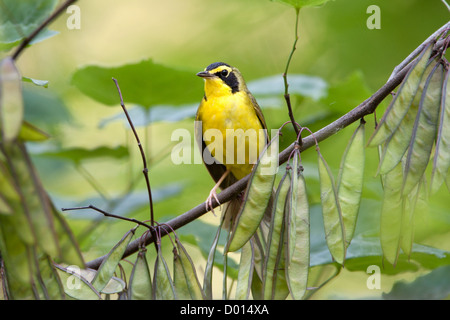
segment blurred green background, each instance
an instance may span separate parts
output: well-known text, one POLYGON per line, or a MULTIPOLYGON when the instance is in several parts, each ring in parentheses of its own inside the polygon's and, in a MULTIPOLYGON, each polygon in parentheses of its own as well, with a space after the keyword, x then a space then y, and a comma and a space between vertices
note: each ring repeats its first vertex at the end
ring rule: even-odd
MULTIPOLYGON (((72 30, 67 27, 68 14, 64 14, 49 27, 60 34, 27 48, 17 62, 23 76, 50 81, 47 89, 25 84, 28 119, 53 135, 47 143, 29 145, 45 186, 58 206, 95 204, 112 212, 143 220, 149 218, 138 150, 127 125, 117 120, 121 111, 114 83, 110 82, 113 104, 106 105, 82 93, 72 76, 87 65, 114 68, 149 60, 193 77, 180 83, 175 76, 168 90, 180 103, 162 106, 145 105, 139 110, 153 109, 148 119, 136 111, 134 121, 148 125, 138 127, 149 161, 149 175, 155 202, 156 219, 164 222, 203 202, 214 184, 203 164, 173 165, 169 155, 176 142, 170 141, 173 130, 183 127, 193 133, 193 114, 203 95, 202 80, 194 75, 212 62, 223 61, 239 68, 247 82, 276 75, 281 79, 294 38, 295 12, 290 6, 266 0, 117 1, 110 0, 82 1, 75 3, 81 10, 81 28, 72 30), (116 148, 120 146, 130 147, 130 155, 118 153, 110 156, 98 156, 73 162, 50 153, 73 148, 94 150, 101 147, 116 148)), ((306 8, 300 11, 299 40, 289 71, 290 75, 301 74, 319 78, 326 86, 320 98, 298 93, 292 96, 297 122, 315 131, 352 109, 367 98, 387 81, 394 67, 431 34, 448 21, 449 13, 440 0, 397 0, 391 1, 335 0, 319 8, 306 8), (381 12, 381 29, 369 30, 366 25, 368 5, 379 5, 381 12)), ((390 291, 395 281, 414 279, 429 271, 420 264, 387 272, 383 276, 381 290, 369 290, 366 285, 365 265, 353 273, 349 267, 313 297, 320 298, 373 298, 390 291)), ((106 254, 132 225, 122 221, 106 220, 91 212, 79 211, 66 215, 81 241, 87 260, 106 254)), ((430 199, 430 212, 417 218, 416 242, 450 251, 448 191, 444 187, 430 199)), ((364 194, 357 229, 361 235, 377 236, 379 211, 382 194, 379 178, 375 176, 378 156, 375 150, 366 150, 367 166, 364 194)), ((341 157, 350 136, 357 127, 356 123, 320 144, 322 152, 337 177, 341 157)), ((208 213, 201 220, 179 230, 186 240, 201 247, 209 248, 215 228, 198 229, 208 225, 217 225, 219 218, 208 213)), ((288 119, 286 107, 280 95, 265 96, 262 88, 256 96, 263 108, 269 128, 277 128, 288 119)), ((310 201, 313 207, 312 215, 321 217, 314 206, 319 200, 315 151, 311 149, 302 154, 310 201)), ((137 101, 126 102, 129 83, 144 91, 147 81, 158 81, 157 75, 137 73, 122 89, 127 107, 132 110, 137 101)), ((82 81, 95 91, 97 83, 88 73, 82 81)), ((367 139, 373 131, 373 117, 367 117, 367 139)), ((281 142, 285 147, 292 142, 292 134, 287 133, 281 142)), ((366 262, 383 266, 382 258, 378 257, 366 262)), ((309 78, 314 91, 315 78, 309 78)), ((378 118, 388 101, 377 112, 378 118)))

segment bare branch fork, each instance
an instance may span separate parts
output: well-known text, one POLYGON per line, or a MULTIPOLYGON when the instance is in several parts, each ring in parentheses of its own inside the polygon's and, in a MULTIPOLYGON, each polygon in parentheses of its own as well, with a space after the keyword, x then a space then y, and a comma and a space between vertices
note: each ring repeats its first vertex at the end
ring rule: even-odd
MULTIPOLYGON (((319 142, 328 138, 347 126, 361 119, 365 116, 374 112, 377 107, 402 81, 410 69, 412 64, 410 63, 421 50, 416 48, 415 55, 409 55, 397 68, 397 69, 386 83, 371 96, 346 114, 314 133, 302 139, 301 152, 315 145, 316 143, 315 139, 319 142)), ((197 219, 207 212, 204 203, 202 203, 188 211, 165 223, 173 231, 197 219)), ((218 199, 220 203, 224 203, 235 197, 244 190, 247 185, 250 174, 222 191, 218 195, 218 199)), ((437 36, 447 29, 450 29, 450 22, 448 22, 424 41, 418 48, 422 48, 431 41, 435 41, 437 36)), ((279 154, 279 163, 281 164, 287 161, 297 142, 294 142, 279 154)), ((124 254, 124 258, 138 251, 141 240, 137 239, 129 244, 124 254)), ((87 267, 97 269, 107 256, 103 256, 85 263, 87 267)), ((147 234, 147 236, 144 240, 145 246, 155 241, 151 234, 147 234)), ((434 47, 435 52, 441 50, 444 46, 444 41, 438 41, 434 47)), ((161 237, 167 234, 169 231, 165 229, 161 231, 161 237)), ((212 206, 216 208, 219 204, 213 199, 212 206)))
MULTIPOLYGON (((127 221, 136 223, 145 227, 149 229, 152 239, 157 239, 160 232, 155 229, 160 227, 155 227, 154 215, 151 188, 148 173, 147 163, 145 153, 136 130, 127 110, 125 106, 121 90, 117 80, 114 78, 112 78, 116 86, 119 96, 120 100, 120 104, 135 137, 141 156, 143 164, 143 173, 145 178, 148 195, 150 211, 150 216, 151 226, 145 223, 138 220, 117 215, 111 214, 99 208, 92 205, 79 207, 69 208, 62 208, 62 211, 68 211, 90 209, 94 210, 101 213, 105 216, 119 219, 127 221)), ((157 251, 159 249, 155 246, 157 251)))

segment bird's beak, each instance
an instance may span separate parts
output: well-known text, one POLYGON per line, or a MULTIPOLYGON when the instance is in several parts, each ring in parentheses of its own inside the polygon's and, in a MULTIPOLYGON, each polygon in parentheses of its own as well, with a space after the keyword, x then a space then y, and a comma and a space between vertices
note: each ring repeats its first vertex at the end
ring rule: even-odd
POLYGON ((215 76, 215 75, 210 73, 207 71, 202 71, 196 74, 196 75, 203 78, 211 78, 215 76))

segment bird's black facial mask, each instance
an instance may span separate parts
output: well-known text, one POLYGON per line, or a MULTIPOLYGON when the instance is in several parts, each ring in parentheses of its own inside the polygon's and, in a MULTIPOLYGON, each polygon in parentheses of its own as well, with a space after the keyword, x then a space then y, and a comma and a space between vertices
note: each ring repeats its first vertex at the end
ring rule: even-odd
POLYGON ((225 73, 221 71, 227 71, 225 69, 216 73, 215 73, 218 77, 222 79, 232 90, 232 93, 235 93, 239 91, 239 82, 234 72, 233 71, 228 73, 229 72, 225 73))
MULTIPOLYGON (((214 74, 218 77, 226 84, 231 88, 233 94, 239 91, 239 81, 234 71, 227 68, 228 69, 223 69, 214 73, 214 74)), ((227 64, 222 62, 217 62, 208 66, 205 70, 206 71, 211 71, 222 66, 225 66, 230 68, 232 67, 227 64)))

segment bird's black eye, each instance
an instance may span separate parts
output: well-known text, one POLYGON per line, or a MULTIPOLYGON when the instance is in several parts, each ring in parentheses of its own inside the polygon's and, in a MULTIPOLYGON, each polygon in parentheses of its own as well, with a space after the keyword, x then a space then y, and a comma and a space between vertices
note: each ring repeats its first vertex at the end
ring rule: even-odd
POLYGON ((226 77, 227 75, 228 77, 228 70, 225 69, 221 71, 221 75, 226 77))

